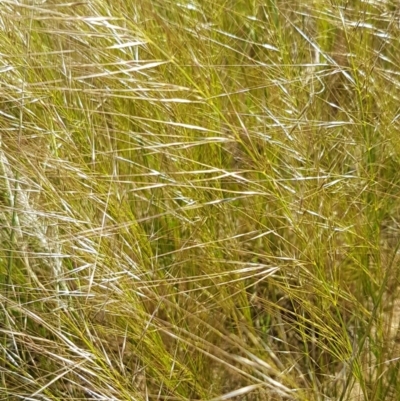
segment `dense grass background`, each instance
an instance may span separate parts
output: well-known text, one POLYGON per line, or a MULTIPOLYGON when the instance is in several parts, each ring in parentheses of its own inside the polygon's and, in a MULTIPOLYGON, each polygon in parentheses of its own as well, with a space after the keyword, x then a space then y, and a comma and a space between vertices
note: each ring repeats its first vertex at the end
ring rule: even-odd
POLYGON ((101 1, 5 1, 0 2, 0 337, 0 399, 9 400, 325 400, 400 400, 398 328, 400 321, 399 273, 400 183, 399 97, 400 79, 400 10, 396 0, 312 1, 279 0, 159 1, 155 0, 101 1))

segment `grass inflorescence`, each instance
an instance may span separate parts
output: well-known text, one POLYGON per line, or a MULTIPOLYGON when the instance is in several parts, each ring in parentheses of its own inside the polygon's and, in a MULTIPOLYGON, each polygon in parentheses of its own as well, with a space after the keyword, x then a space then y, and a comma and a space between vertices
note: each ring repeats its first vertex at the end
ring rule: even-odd
POLYGON ((379 401, 400 399, 398 328, 400 323, 399 264, 400 201, 399 80, 400 50, 400 9, 395 1, 193 0, 74 1, 68 4, 58 0, 4 1, 0 7, 0 400, 238 400, 249 401, 302 400, 379 401))

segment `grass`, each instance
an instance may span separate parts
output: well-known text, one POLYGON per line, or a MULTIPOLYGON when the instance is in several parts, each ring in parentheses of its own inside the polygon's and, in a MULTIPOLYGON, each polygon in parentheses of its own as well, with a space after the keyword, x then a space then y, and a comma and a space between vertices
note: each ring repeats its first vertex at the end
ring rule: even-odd
POLYGON ((39 2, 2 1, 0 5, 0 286, 0 399, 9 400, 266 400, 398 400, 400 396, 398 329, 400 322, 399 274, 400 184, 399 99, 399 11, 396 1, 311 1, 243 0, 171 2, 167 0, 62 2, 54 0, 39 2))

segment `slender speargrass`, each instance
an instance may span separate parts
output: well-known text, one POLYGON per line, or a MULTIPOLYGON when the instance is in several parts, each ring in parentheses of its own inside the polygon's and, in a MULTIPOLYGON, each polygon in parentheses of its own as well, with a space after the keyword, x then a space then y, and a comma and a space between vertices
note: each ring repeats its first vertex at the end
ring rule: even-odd
POLYGON ((399 398, 397 330, 400 322, 398 291, 399 208, 400 161, 398 95, 399 36, 398 11, 392 2, 364 1, 177 1, 144 0, 103 2, 1 2, 0 7, 0 133, 0 211, 1 337, 1 394, 8 399, 224 400, 395 400, 399 398))

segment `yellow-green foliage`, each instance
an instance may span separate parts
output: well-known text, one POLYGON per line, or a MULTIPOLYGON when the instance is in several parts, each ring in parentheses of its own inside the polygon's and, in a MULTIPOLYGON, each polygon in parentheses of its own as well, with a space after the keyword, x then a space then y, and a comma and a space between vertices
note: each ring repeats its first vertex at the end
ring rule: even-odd
POLYGON ((399 105, 400 15, 396 1, 192 0, 92 0, 67 3, 57 0, 1 1, 0 5, 0 399, 9 400, 262 400, 400 400, 397 328, 400 323, 399 277, 400 177, 399 105))

